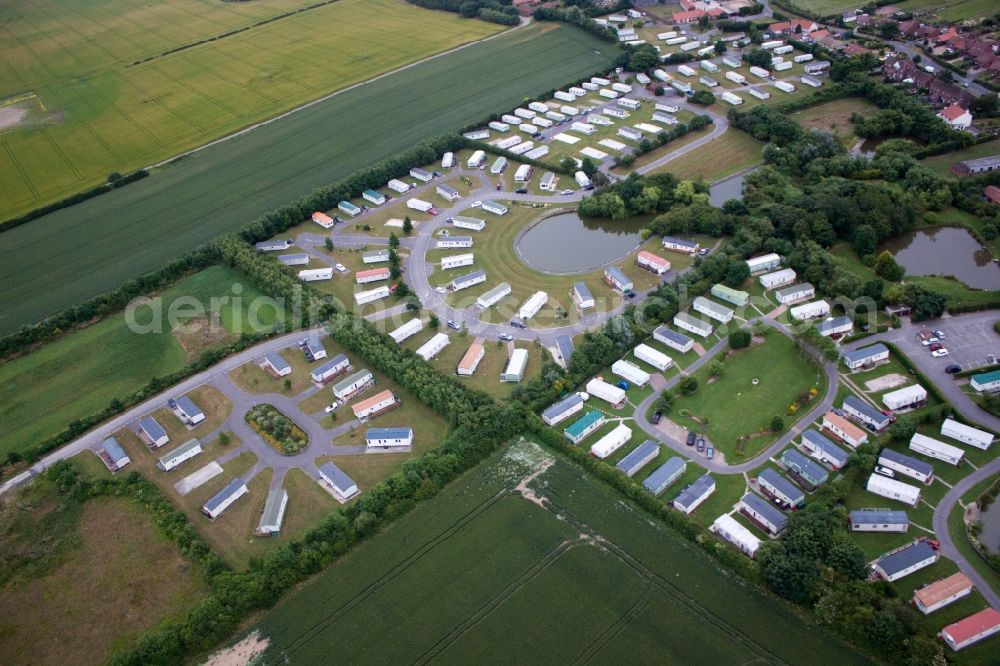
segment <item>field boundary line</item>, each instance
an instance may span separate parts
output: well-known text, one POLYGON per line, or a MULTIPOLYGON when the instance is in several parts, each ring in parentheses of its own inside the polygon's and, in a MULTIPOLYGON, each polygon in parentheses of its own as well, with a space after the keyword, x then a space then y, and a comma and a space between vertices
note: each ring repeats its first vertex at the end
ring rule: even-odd
POLYGON ((216 145, 249 133, 259 128, 280 120, 335 97, 360 87, 452 53, 508 35, 531 24, 527 22, 487 37, 460 45, 415 61, 333 92, 311 101, 300 105, 273 117, 253 124, 245 128, 224 136, 198 147, 142 168, 147 170, 156 169, 190 156, 216 145))
POLYGON ((193 95, 204 98, 224 111, 241 120, 244 116, 219 100, 205 92, 196 89, 185 82, 172 75, 156 64, 150 66, 169 80, 187 90, 193 95))
POLYGON ((48 128, 44 128, 40 133, 58 155, 62 158, 77 180, 85 180, 84 176, 78 171, 76 167, 68 157, 56 141, 55 142, 49 134, 48 128))
POLYGON ((596 637, 579 656, 573 663, 578 664, 588 663, 600 655, 611 641, 615 639, 637 619, 649 606, 652 600, 653 588, 648 579, 643 578, 642 590, 638 599, 625 613, 596 637))
POLYGON ((324 616, 271 659, 266 662, 272 664, 284 663, 288 657, 299 650, 333 622, 370 597, 379 588, 398 577, 443 543, 452 537, 481 514, 493 507, 497 502, 509 495, 509 488, 505 487, 479 504, 460 515, 458 519, 393 567, 388 572, 360 590, 352 597, 324 616))
POLYGON ((2 140, 3 146, 16 170, 32 194, 34 199, 38 199, 39 195, 36 188, 27 175, 23 167, 20 163, 5 138, 2 140))
POLYGON ((193 121, 185 117, 175 110, 166 105, 160 98, 154 97, 144 89, 139 87, 132 79, 127 76, 121 76, 120 80, 130 86, 145 99, 152 102, 177 119, 202 134, 206 133, 205 129, 201 127, 193 121))

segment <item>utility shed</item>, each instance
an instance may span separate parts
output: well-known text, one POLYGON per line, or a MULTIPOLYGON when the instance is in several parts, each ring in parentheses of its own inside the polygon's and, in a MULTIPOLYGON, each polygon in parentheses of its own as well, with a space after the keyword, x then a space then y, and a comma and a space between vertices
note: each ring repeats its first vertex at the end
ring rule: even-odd
POLYGON ((868 532, 907 532, 909 527, 908 516, 905 511, 882 509, 865 508, 849 512, 849 518, 851 531, 868 532))
POLYGON ((772 504, 758 495, 751 493, 746 493, 741 499, 739 504, 740 510, 756 524, 772 535, 776 535, 783 531, 787 525, 788 519, 786 515, 772 504))
POLYGON ((662 465, 651 473, 643 482, 644 488, 649 492, 657 496, 661 494, 673 483, 685 473, 686 469, 686 461, 678 456, 674 456, 669 459, 662 465))
POLYGON ((647 464, 653 460, 658 456, 660 449, 659 445, 655 442, 647 439, 622 459, 616 466, 620 470, 630 477, 635 475, 638 472, 647 464))
POLYGON ((994 437, 991 433, 965 425, 951 418, 947 418, 942 424, 940 431, 942 435, 963 443, 970 445, 983 450, 988 450, 994 439, 994 437))
POLYGON ((938 558, 938 553, 926 540, 917 540, 910 544, 884 555, 873 563, 873 568, 879 576, 890 582, 898 580, 921 569, 934 564, 938 558))
POLYGON ((248 493, 248 489, 245 483, 240 479, 233 479, 222 489, 205 503, 200 511, 208 517, 213 520, 217 518, 230 506, 239 498, 248 493))
POLYGON ((685 514, 689 515, 694 511, 715 491, 716 484, 710 474, 706 473, 697 479, 678 494, 674 499, 672 503, 673 507, 685 514))
POLYGON ((721 514, 708 529, 729 542, 746 555, 753 558, 761 543, 760 539, 728 514, 721 514))
POLYGON ((261 536, 271 536, 279 533, 283 522, 288 500, 288 495, 286 490, 282 488, 275 488, 268 493, 258 525, 254 535, 261 536))
POLYGON ((973 583, 964 573, 958 572, 950 576, 932 583, 915 591, 913 601, 916 608, 926 615, 946 606, 970 594, 973 589, 973 583))

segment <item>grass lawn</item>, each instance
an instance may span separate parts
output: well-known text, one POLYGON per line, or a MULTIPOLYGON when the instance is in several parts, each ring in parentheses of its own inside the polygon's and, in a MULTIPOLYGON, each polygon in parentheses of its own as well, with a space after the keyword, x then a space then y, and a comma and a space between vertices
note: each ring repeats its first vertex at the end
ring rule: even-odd
POLYGON ((701 147, 700 149, 679 157, 654 170, 654 172, 668 172, 674 174, 677 178, 687 180, 703 180, 713 182, 762 161, 761 152, 764 145, 744 132, 730 128, 718 138, 701 147))
POLYGON ((920 162, 927 166, 940 175, 951 176, 950 167, 957 162, 985 157, 1000 154, 1000 138, 959 150, 927 158, 920 162))
MULTIPOLYGON (((507 343, 502 343, 497 340, 483 340, 484 355, 474 374, 470 376, 457 376, 456 371, 459 363, 476 338, 472 335, 455 333, 448 330, 452 342, 440 354, 431 360, 430 364, 443 374, 456 377, 459 382, 472 389, 486 392, 499 400, 507 400, 518 383, 500 381, 500 375, 507 365, 509 358, 507 343)), ((551 360, 549 352, 539 345, 520 341, 517 346, 528 350, 528 362, 525 370, 523 382, 529 381, 540 373, 544 362, 551 360)), ((420 333, 403 344, 414 350, 432 336, 430 331, 420 333)))
POLYGON ((466 21, 450 13, 426 11, 399 0, 347 0, 309 7, 307 0, 283 0, 237 7, 207 6, 193 0, 182 0, 157 8, 120 0, 98 4, 47 0, 21 6, 7 18, 12 37, 5 75, 0 81, 0 98, 30 90, 36 95, 28 127, 5 133, 4 172, 11 175, 0 194, 0 216, 7 217, 102 182, 110 171, 127 172, 173 155, 342 88, 438 52, 497 33, 502 27, 481 21, 466 21), (170 50, 210 38, 212 43, 165 54, 170 50), (215 39, 233 29, 244 31, 215 39), (304 8, 308 11, 281 16, 304 8))
POLYGON ((841 144, 847 147, 853 144, 856 140, 850 118, 853 113, 859 113, 865 116, 878 108, 863 98, 847 98, 824 103, 795 113, 789 116, 805 128, 813 128, 831 131, 836 135, 841 144))
MULTIPOLYGON (((725 370, 722 377, 710 384, 707 366, 694 375, 698 382, 698 391, 692 396, 678 396, 667 417, 691 430, 704 432, 719 452, 723 453, 728 461, 733 462, 752 457, 775 439, 776 434, 767 431, 772 416, 781 416, 789 428, 795 419, 787 414, 788 406, 816 386, 821 393, 813 400, 818 400, 827 387, 821 372, 803 358, 793 342, 779 333, 773 332, 766 336, 766 341, 749 349, 731 353, 725 361, 725 370), (754 438, 740 446, 737 438, 751 434, 754 438), (760 383, 755 386, 750 382, 755 377, 760 383)), ((801 406, 804 412, 809 409, 809 404, 801 406)))
MULTIPOLYGON (((964 521, 964 508, 956 503, 948 517, 948 529, 957 549, 971 564, 991 585, 995 592, 1000 593, 1000 574, 986 562, 982 558, 971 544, 968 539, 964 521)), ((986 479, 961 498, 966 505, 975 501, 978 496, 988 488, 995 479, 986 479)))
MULTIPOLYGON (((231 340, 241 331, 248 331, 248 309, 250 301, 261 295, 258 290, 227 268, 218 266, 193 274, 156 297, 163 300, 164 330, 158 333, 138 334, 129 330, 124 313, 110 316, 86 328, 70 332, 26 355, 0 364, 0 458, 11 452, 21 452, 63 430, 71 421, 102 410, 115 398, 125 398, 139 389, 155 376, 162 376, 180 369, 194 354, 231 340), (210 329, 203 326, 208 320, 200 318, 175 331, 168 330, 166 312, 180 298, 192 297, 207 305, 213 297, 231 296, 234 285, 242 287, 240 306, 228 303, 219 309, 220 327, 210 329)), ((142 324, 151 322, 150 310, 139 307, 135 319, 142 324)), ((262 309, 262 323, 274 323, 262 309)))
POLYGON ((38 481, 0 509, 5 530, 0 558, 9 577, 0 587, 0 647, 8 663, 63 664, 106 664, 114 651, 131 646, 140 635, 165 620, 186 613, 209 591, 200 574, 128 499, 98 498, 80 504, 57 495, 52 487, 38 481), (96 621, 112 617, 115 621, 96 621))
MULTIPOLYGON (((396 155, 421 141, 458 128, 611 64, 619 50, 573 27, 549 23, 529 26, 372 81, 276 122, 207 149, 158 171, 148 178, 5 233, 5 241, 0 247, 0 335, 112 288, 218 236, 237 229, 262 214, 380 160, 396 155)), ((302 15, 307 22, 314 11, 355 12, 374 17, 350 39, 342 39, 353 23, 308 24, 295 32, 296 43, 324 66, 333 65, 330 49, 317 48, 315 39, 302 39, 302 34, 329 36, 341 48, 355 48, 352 60, 378 62, 377 54, 404 54, 409 44, 438 38, 432 24, 422 24, 429 29, 414 31, 413 16, 437 17, 458 27, 464 41, 481 23, 415 8, 399 0, 344 0, 302 15), (407 39, 392 38, 389 24, 398 26, 407 39), (358 39, 374 28, 378 38, 358 39)), ((211 71, 175 73, 188 87, 222 86, 211 71)), ((246 49, 271 61, 282 48, 252 33, 246 49)), ((156 68, 167 72, 166 61, 153 61, 156 68)), ((19 91, 28 85, 8 76, 19 91)), ((208 50, 222 48, 224 42, 203 47, 208 50)), ((496 27, 483 23, 483 31, 492 32, 496 27)))
POLYGON ((314 366, 320 364, 311 364, 298 347, 289 347, 279 352, 282 357, 292 366, 292 373, 285 377, 277 379, 260 367, 257 363, 251 362, 238 367, 230 372, 230 378, 237 387, 250 394, 278 393, 290 395, 297 395, 312 386, 310 372, 314 366), (285 389, 285 380, 292 382, 290 390, 285 389))

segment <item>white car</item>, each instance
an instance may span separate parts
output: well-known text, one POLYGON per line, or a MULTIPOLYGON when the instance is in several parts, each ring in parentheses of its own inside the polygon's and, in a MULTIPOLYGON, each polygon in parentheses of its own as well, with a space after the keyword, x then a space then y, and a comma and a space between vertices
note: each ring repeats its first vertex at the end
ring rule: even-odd
POLYGON ((440 286, 435 288, 435 291, 439 294, 446 294, 447 292, 446 288, 440 286))
POLYGON ((925 340, 920 343, 924 346, 928 346, 934 343, 936 343, 940 341, 937 337, 932 337, 925 340))
POLYGON ((935 351, 931 352, 932 357, 938 358, 947 356, 949 353, 947 349, 942 348, 935 351))
POLYGON ((570 195, 574 193, 574 190, 569 189, 565 189, 560 192, 561 195, 570 195))
POLYGON ((471 207, 476 208, 483 206, 481 201, 474 201, 471 205, 471 207))
POLYGON ((335 401, 329 405, 325 408, 325 413, 329 414, 336 410, 340 405, 339 401, 335 401))
POLYGON ((337 270, 342 273, 346 273, 347 272, 347 268, 343 265, 339 263, 336 263, 335 266, 336 270, 337 270))

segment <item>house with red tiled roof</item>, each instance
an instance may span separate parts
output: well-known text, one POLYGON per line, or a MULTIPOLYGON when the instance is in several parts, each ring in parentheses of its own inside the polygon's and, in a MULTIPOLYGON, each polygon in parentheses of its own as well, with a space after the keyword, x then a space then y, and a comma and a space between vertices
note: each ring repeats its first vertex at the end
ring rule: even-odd
POLYGON ((941 79, 934 78, 930 83, 928 87, 929 91, 929 96, 932 102, 951 105, 952 104, 958 104, 966 108, 970 107, 975 98, 971 93, 941 79))
POLYGON ((962 130, 968 129, 971 126, 973 118, 970 111, 957 104, 953 104, 940 111, 937 115, 948 123, 953 129, 962 130))
POLYGON ((855 56, 871 52, 870 50, 861 46, 857 44, 852 44, 847 45, 844 50, 843 53, 849 57, 855 56))
POLYGON ((1000 187, 990 185, 984 189, 984 197, 990 202, 995 204, 1000 205, 1000 187))
POLYGON ((908 20, 899 23, 898 27, 901 36, 908 38, 914 37, 917 33, 921 25, 919 21, 915 20, 908 20))
POLYGON ((953 27, 949 27, 947 31, 939 34, 935 39, 936 42, 941 43, 945 43, 954 38, 958 35, 957 29, 953 27))
POLYGON ((817 30, 818 26, 814 21, 802 19, 795 19, 795 20, 779 22, 769 25, 768 32, 773 35, 794 33, 799 32, 806 34, 817 30))
POLYGON ((694 22, 708 14, 703 10, 689 10, 691 11, 674 12, 672 15, 673 22, 682 24, 694 22))
POLYGON ((815 42, 817 42, 826 37, 830 36, 829 30, 825 29, 820 29, 812 32, 808 34, 807 38, 815 42))

